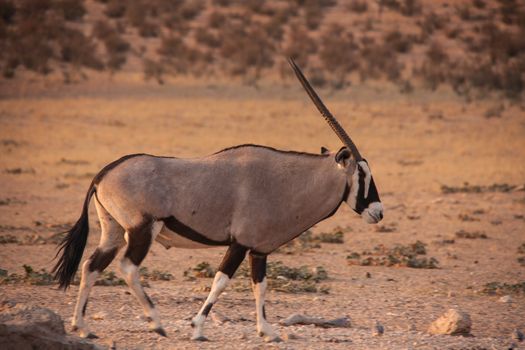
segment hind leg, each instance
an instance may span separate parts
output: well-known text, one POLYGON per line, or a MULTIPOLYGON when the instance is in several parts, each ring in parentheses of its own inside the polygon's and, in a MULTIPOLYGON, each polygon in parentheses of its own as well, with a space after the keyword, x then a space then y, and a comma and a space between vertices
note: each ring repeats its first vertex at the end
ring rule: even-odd
POLYGON ((101 236, 99 245, 91 256, 82 264, 82 274, 78 297, 72 322, 73 330, 79 330, 80 336, 91 338, 97 337, 94 334, 90 333, 84 321, 89 294, 99 274, 109 265, 116 255, 119 249, 124 246, 124 230, 106 210, 95 200, 97 212, 101 226, 101 236))
POLYGON ((137 227, 126 231, 125 237, 128 243, 125 254, 121 261, 121 271, 131 291, 135 296, 143 307, 145 315, 149 323, 149 329, 156 332, 165 337, 166 333, 162 327, 159 315, 152 301, 143 289, 140 283, 139 268, 149 249, 151 244, 162 228, 163 222, 156 222, 152 219, 146 221, 137 227))

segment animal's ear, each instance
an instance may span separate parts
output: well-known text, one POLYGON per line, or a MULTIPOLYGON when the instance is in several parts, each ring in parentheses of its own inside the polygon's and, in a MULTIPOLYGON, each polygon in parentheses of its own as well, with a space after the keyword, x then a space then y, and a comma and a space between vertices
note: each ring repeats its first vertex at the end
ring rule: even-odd
POLYGON ((330 153, 329 149, 328 149, 323 146, 322 145, 320 152, 322 155, 330 153))
POLYGON ((336 162, 346 167, 351 156, 351 154, 349 150, 345 147, 342 147, 337 153, 335 157, 336 162))

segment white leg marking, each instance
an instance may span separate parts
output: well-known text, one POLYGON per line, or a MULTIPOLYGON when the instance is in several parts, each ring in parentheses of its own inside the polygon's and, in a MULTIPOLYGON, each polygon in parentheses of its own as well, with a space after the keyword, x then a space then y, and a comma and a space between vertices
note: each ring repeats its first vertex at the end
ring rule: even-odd
POLYGON ((255 283, 252 285, 255 298, 256 307, 257 323, 257 333, 261 336, 266 336, 273 340, 277 338, 277 334, 274 332, 273 328, 266 319, 264 309, 266 289, 267 289, 267 280, 265 276, 261 283, 255 283))
POLYGON ((194 328, 193 334, 191 340, 204 340, 205 338, 203 334, 203 327, 207 316, 205 313, 209 311, 220 295, 225 289, 229 283, 231 279, 227 275, 220 271, 216 273, 212 286, 211 290, 206 300, 197 315, 192 319, 192 325, 194 328))
POLYGON ((143 307, 145 316, 148 318, 149 326, 149 330, 158 330, 162 328, 158 312, 147 295, 145 293, 140 283, 139 271, 139 267, 135 265, 127 258, 123 258, 121 261, 121 271, 124 276, 125 280, 129 287, 132 292, 143 307))
POLYGON ((90 272, 89 270, 90 258, 84 262, 82 269, 82 274, 79 292, 73 316, 72 323, 73 329, 79 330, 79 335, 84 338, 89 336, 90 332, 84 321, 83 311, 86 306, 90 291, 94 284, 100 272, 96 271, 90 272))

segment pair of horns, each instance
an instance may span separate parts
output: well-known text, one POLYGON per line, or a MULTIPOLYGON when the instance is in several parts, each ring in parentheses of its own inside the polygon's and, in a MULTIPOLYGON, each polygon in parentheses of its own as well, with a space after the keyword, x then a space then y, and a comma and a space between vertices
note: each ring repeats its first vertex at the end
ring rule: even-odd
POLYGON ((329 111, 312 87, 308 81, 305 77, 302 72, 291 56, 288 60, 297 77, 313 102, 327 122, 346 147, 350 150, 353 156, 356 161, 361 161, 362 158, 356 146, 348 135, 333 115, 329 111))

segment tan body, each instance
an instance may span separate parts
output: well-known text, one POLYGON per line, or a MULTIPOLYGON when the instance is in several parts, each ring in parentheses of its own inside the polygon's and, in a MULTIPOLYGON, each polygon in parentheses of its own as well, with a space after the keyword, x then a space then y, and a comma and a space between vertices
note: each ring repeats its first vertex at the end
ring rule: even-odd
MULTIPOLYGON (((115 220, 126 230, 140 225, 145 215, 160 219, 172 216, 212 241, 235 241, 260 253, 268 253, 294 238, 335 211, 342 200, 347 182, 345 170, 339 167, 331 155, 318 155, 279 151, 264 147, 248 145, 226 150, 207 157, 196 159, 165 158, 142 155, 128 159, 107 173, 97 186, 97 199, 115 220)), ((173 234, 168 228, 164 227, 158 237, 164 245, 189 248, 206 246, 173 234)))

